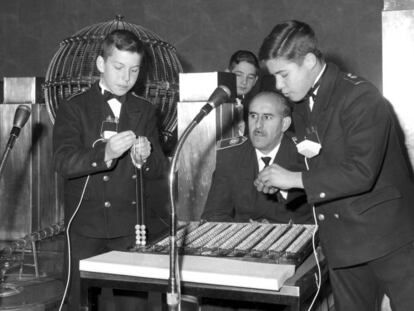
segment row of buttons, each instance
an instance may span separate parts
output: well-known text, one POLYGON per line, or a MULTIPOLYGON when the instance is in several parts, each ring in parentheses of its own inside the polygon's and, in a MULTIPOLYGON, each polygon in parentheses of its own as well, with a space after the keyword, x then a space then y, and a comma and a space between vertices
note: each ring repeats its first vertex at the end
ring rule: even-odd
MULTIPOLYGON (((91 166, 95 168, 98 166, 97 162, 92 162, 91 166)), ((146 166, 145 171, 149 171, 149 167, 147 167, 146 166)), ((134 180, 136 177, 136 175, 131 176, 133 177, 134 180)))
MULTIPOLYGON (((325 215, 320 213, 317 217, 319 221, 324 221, 325 219, 325 215)), ((333 217, 337 219, 341 218, 340 217, 339 214, 335 213, 334 215, 333 213, 333 217)))
MULTIPOLYGON (((108 208, 111 207, 111 202, 107 201, 105 201, 104 204, 104 206, 108 208)), ((132 201, 131 204, 131 205, 135 205, 136 203, 136 201, 132 201)))
MULTIPOLYGON (((105 201, 107 202, 104 202, 104 206, 107 208, 111 207, 111 203, 109 201, 105 201)), ((105 182, 110 180, 110 177, 108 175, 104 175, 102 179, 104 180, 102 181, 106 181, 105 182)), ((90 165, 93 167, 97 167, 97 163, 95 162, 94 162, 90 165)), ((137 177, 138 176, 134 174, 133 176, 132 174, 132 179, 136 179, 137 177)), ((134 205, 137 203, 134 201, 132 201, 131 204, 134 205)), ((148 168, 147 169, 148 171, 148 168)))
MULTIPOLYGON (((108 175, 104 175, 102 179, 106 182, 110 180, 110 177, 108 175)), ((111 207, 111 203, 109 201, 105 201, 107 202, 104 202, 104 206, 107 208, 111 207)), ((93 167, 96 167, 98 163, 94 162, 92 164, 93 167)), ((136 179, 137 176, 134 174, 133 176, 132 174, 132 179, 136 179)), ((130 203, 134 205, 137 203, 134 201, 133 201, 130 203)))
MULTIPOLYGON (((106 175, 102 178, 104 182, 105 180, 105 182, 110 180, 110 177, 106 175)), ((136 179, 137 177, 138 176, 134 174, 133 176, 132 174, 132 179, 136 179)))
MULTIPOLYGON (((323 214, 318 214, 317 217, 319 221, 324 221, 325 219, 325 215, 323 214)), ((326 197, 326 194, 323 192, 322 191, 319 195, 320 198, 322 199, 326 197)), ((336 218, 339 218, 339 215, 338 214, 334 214, 335 219, 336 218)))

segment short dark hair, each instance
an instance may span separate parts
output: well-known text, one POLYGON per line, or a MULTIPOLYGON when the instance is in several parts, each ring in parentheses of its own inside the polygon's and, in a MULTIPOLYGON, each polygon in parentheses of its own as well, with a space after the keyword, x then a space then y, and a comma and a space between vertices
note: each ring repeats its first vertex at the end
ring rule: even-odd
POLYGON ((249 104, 249 108, 250 106, 250 105, 256 98, 264 96, 270 96, 275 98, 280 104, 282 109, 281 111, 281 115, 282 117, 286 117, 291 116, 291 114, 292 110, 289 102, 286 97, 285 98, 282 94, 272 91, 262 91, 254 96, 250 101, 249 104))
POLYGON ((271 32, 264 40, 259 51, 259 57, 260 61, 265 61, 281 57, 297 62, 301 62, 307 53, 313 53, 320 61, 323 57, 321 52, 317 47, 317 40, 313 29, 306 23, 294 20, 292 20, 276 25, 271 32))
POLYGON ((145 47, 141 40, 132 32, 128 30, 121 29, 117 29, 107 34, 102 43, 102 48, 100 54, 105 60, 112 53, 112 49, 115 47, 119 50, 123 51, 127 51, 140 54, 144 57, 145 51, 145 47))
POLYGON ((229 65, 228 66, 231 71, 235 66, 241 62, 246 62, 251 64, 255 67, 258 72, 259 68, 259 62, 255 54, 250 51, 244 50, 237 50, 231 57, 229 61, 229 65))

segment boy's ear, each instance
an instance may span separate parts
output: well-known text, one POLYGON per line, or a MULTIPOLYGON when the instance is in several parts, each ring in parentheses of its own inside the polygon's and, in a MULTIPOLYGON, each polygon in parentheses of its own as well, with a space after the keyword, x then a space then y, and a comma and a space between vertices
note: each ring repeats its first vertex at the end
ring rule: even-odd
POLYGON ((98 56, 96 60, 96 65, 100 73, 103 73, 104 71, 104 62, 105 62, 102 56, 98 56))
POLYGON ((318 61, 316 55, 312 53, 308 53, 305 55, 304 62, 307 68, 311 69, 315 67, 317 65, 318 61))

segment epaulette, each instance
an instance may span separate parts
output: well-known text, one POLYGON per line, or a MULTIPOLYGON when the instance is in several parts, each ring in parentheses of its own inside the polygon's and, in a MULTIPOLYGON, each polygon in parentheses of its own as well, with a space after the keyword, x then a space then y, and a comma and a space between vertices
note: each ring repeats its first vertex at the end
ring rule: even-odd
POLYGON ((151 101, 144 97, 136 94, 135 92, 131 92, 132 95, 142 100, 147 101, 147 102, 152 104, 151 101))
POLYGON ((89 88, 84 88, 79 91, 73 94, 66 98, 67 102, 68 101, 86 92, 89 88))
POLYGON ((367 82, 366 80, 362 78, 351 73, 347 73, 345 74, 344 74, 343 78, 348 81, 355 85, 359 85, 359 84, 367 82))
POLYGON ((240 137, 235 137, 221 140, 217 142, 217 150, 220 150, 230 148, 236 146, 242 145, 246 140, 247 142, 247 137, 243 136, 238 136, 240 137))

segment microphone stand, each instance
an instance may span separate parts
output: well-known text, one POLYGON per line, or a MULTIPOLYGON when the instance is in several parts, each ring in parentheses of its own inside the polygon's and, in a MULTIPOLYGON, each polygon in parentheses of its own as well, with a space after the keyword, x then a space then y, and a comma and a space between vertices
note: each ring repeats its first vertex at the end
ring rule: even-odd
MULTIPOLYGON (((13 138, 11 136, 6 146, 6 148, 4 152, 3 153, 0 164, 0 178, 1 178, 3 170, 5 166, 6 161, 13 146, 13 144, 14 140, 12 142, 11 139, 13 138)), ((7 272, 7 267, 5 266, 1 266, 0 269, 0 288, 4 289, 3 288, 3 285, 5 273, 7 272)), ((15 140, 15 136, 13 136, 13 137, 15 140)))
POLYGON ((214 107, 209 102, 203 106, 198 114, 187 127, 178 141, 173 153, 169 175, 169 191, 171 207, 170 230, 170 242, 169 265, 170 271, 168 283, 167 302, 170 311, 181 311, 181 303, 179 277, 177 269, 178 263, 178 255, 176 235, 177 231, 177 227, 176 208, 174 196, 174 185, 177 163, 180 152, 185 141, 194 128, 214 107))

